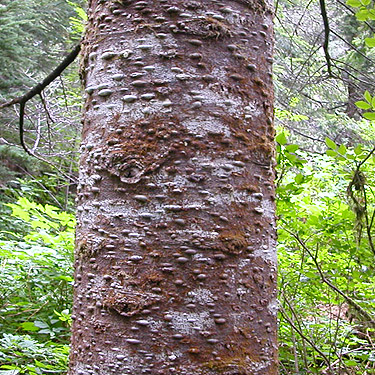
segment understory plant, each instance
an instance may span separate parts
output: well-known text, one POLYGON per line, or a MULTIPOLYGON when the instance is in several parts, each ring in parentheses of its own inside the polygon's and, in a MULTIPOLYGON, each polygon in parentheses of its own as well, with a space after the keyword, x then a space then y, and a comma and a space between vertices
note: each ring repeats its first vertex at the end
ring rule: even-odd
POLYGON ((72 214, 63 211, 55 206, 38 204, 22 197, 15 203, 6 204, 8 211, 4 208, 3 212, 8 212, 14 224, 13 228, 23 228, 20 232, 8 230, 3 230, 0 234, 0 332, 0 375, 65 373, 67 364, 70 316, 72 301, 72 269, 75 219, 72 214))
POLYGON ((280 346, 280 374, 375 374, 375 329, 374 268, 375 252, 372 244, 374 232, 374 211, 375 197, 373 193, 375 160, 372 150, 360 145, 350 149, 327 138, 325 155, 311 157, 300 150, 297 145, 289 144, 285 132, 276 137, 278 152, 278 193, 279 239, 278 252, 279 256, 280 346))

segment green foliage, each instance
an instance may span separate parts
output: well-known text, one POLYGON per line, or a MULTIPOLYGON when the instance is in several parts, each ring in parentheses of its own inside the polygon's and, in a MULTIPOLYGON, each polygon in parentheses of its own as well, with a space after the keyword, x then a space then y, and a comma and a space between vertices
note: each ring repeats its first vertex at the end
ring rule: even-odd
MULTIPOLYGON (((360 21, 375 20, 375 9, 373 5, 371 4, 371 0, 347 0, 346 4, 350 6, 355 8, 359 8, 356 12, 356 18, 360 21)), ((371 47, 375 46, 375 45, 372 41, 369 43, 374 45, 368 45, 371 47)))
POLYGON ((67 0, 67 3, 74 9, 76 13, 76 17, 71 17, 69 18, 72 31, 71 34, 72 39, 76 39, 79 40, 82 36, 85 30, 85 25, 87 21, 87 15, 84 9, 79 5, 78 4, 71 1, 67 0))
MULTIPOLYGON (((365 91, 364 96, 365 101, 358 101, 354 104, 359 108, 364 110, 368 110, 375 111, 375 96, 372 97, 370 93, 367 91, 365 91)), ((365 119, 370 120, 375 120, 375 113, 373 112, 365 112, 362 114, 365 119)))
POLYGON ((299 121, 308 120, 308 116, 303 115, 294 113, 285 109, 275 108, 275 117, 281 120, 285 120, 285 119, 293 121, 299 121))
POLYGON ((292 170, 299 170, 307 160, 303 159, 299 153, 299 146, 295 144, 288 144, 286 132, 282 130, 276 137, 277 162, 278 166, 278 174, 276 183, 278 188, 278 193, 283 196, 286 191, 288 195, 292 191, 296 192, 300 190, 300 186, 308 177, 301 173, 297 173, 294 178, 294 179, 283 185, 281 185, 281 181, 284 181, 286 175, 292 170))
POLYGON ((62 374, 66 373, 68 353, 69 350, 68 345, 58 345, 51 343, 40 343, 29 335, 22 335, 4 334, 0 341, 0 363, 4 363, 0 368, 0 375, 12 375, 23 374, 34 375, 48 373, 62 374))
POLYGON ((6 204, 14 221, 23 226, 23 234, 7 231, 0 232, 0 330, 4 333, 0 343, 0 374, 11 374, 3 371, 11 371, 15 374, 65 373, 68 351, 69 327, 71 322, 70 315, 72 303, 72 271, 75 221, 72 215, 48 204, 42 205, 21 197, 17 202, 6 204))
POLYGON ((371 243, 374 232, 372 220, 374 216, 375 198, 371 188, 375 183, 373 173, 375 161, 372 151, 363 146, 351 147, 336 144, 333 140, 326 138, 327 154, 312 158, 294 145, 288 145, 286 134, 281 133, 276 137, 278 153, 278 198, 279 234, 278 238, 280 307, 280 330, 279 334, 281 369, 282 374, 295 373, 297 367, 303 373, 323 373, 329 368, 336 375, 350 370, 361 375, 373 367, 375 359, 373 342, 374 328, 363 314, 356 309, 356 304, 370 316, 375 316, 374 250, 371 243), (287 158, 287 146, 297 153, 295 161, 287 158), (365 178, 360 181, 355 180, 359 170, 365 178), (358 217, 358 203, 361 207, 362 216, 358 217))

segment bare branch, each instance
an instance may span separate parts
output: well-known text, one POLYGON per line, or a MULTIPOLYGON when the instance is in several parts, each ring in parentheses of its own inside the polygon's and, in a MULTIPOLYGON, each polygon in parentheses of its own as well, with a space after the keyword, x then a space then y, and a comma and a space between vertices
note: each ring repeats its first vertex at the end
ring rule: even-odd
POLYGON ((332 68, 331 58, 329 52, 329 38, 330 30, 328 18, 326 10, 325 1, 323 0, 319 1, 320 5, 321 13, 323 19, 324 27, 324 31, 325 37, 323 47, 326 59, 327 64, 327 68, 329 76, 333 77, 332 68))
POLYGON ((8 102, 4 103, 0 105, 0 109, 8 107, 15 104, 20 104, 19 117, 19 127, 20 141, 21 145, 25 152, 32 156, 36 157, 36 155, 28 149, 24 141, 24 119, 25 109, 26 103, 36 95, 41 95, 42 91, 62 73, 75 59, 78 55, 81 48, 79 43, 66 57, 59 66, 54 69, 43 81, 32 88, 32 89, 22 96, 17 97, 8 102))
POLYGON ((329 368, 330 366, 330 362, 326 355, 315 345, 313 341, 308 338, 302 331, 302 330, 297 327, 291 319, 290 319, 285 310, 282 306, 279 306, 279 310, 284 319, 288 322, 293 329, 301 336, 301 338, 311 345, 314 349, 315 351, 319 353, 327 365, 329 368))
POLYGON ((65 58, 58 67, 55 68, 43 81, 39 83, 26 93, 22 96, 17 97, 6 103, 0 104, 0 109, 11 106, 11 105, 25 103, 31 99, 35 96, 39 94, 65 70, 75 59, 78 55, 81 48, 80 44, 78 44, 65 58))

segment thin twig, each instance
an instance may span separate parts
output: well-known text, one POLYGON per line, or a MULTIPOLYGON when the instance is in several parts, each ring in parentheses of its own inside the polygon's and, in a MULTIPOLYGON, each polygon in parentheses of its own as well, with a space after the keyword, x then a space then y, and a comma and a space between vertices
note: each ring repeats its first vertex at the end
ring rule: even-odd
MULTIPOLYGON (((372 238, 371 229, 373 225, 374 215, 369 219, 368 204, 367 196, 366 191, 365 184, 361 185, 361 190, 363 194, 364 205, 362 206, 364 215, 365 215, 366 231, 367 236, 369 245, 372 252, 375 256, 375 246, 372 238)), ((361 205, 359 203, 352 193, 356 178, 361 174, 360 169, 363 164, 373 155, 375 151, 375 147, 374 147, 363 160, 357 164, 356 170, 355 170, 353 178, 350 183, 347 189, 350 197, 354 202, 357 206, 361 205)), ((359 239, 360 241, 360 236, 359 239)))
POLYGON ((363 189, 364 203, 365 220, 366 224, 366 231, 368 239, 368 241, 372 252, 375 256, 375 247, 373 241, 371 232, 372 224, 372 220, 371 218, 371 223, 370 225, 369 217, 368 206, 368 202, 367 198, 366 189, 364 185, 362 188, 363 189))
POLYGON ((368 154, 365 159, 364 159, 359 163, 358 163, 357 167, 357 171, 359 171, 359 169, 371 156, 375 151, 375 145, 373 148, 368 154))
POLYGON ((32 182, 34 182, 38 185, 42 187, 43 191, 49 195, 53 200, 57 206, 61 209, 63 209, 62 205, 60 203, 55 196, 51 193, 49 189, 41 183, 38 179, 34 178, 34 176, 21 166, 19 165, 16 166, 21 169, 23 173, 28 175, 29 177, 33 178, 32 182))
POLYGON ((294 323, 289 317, 286 312, 284 308, 281 306, 279 306, 279 310, 284 319, 288 321, 288 322, 295 331, 300 335, 302 339, 309 343, 314 349, 316 352, 320 354, 325 362, 326 362, 327 366, 331 367, 329 359, 326 356, 315 344, 315 343, 310 340, 294 323))
POLYGON ((24 142, 24 120, 25 106, 26 102, 20 102, 19 119, 19 130, 20 142, 22 147, 26 152, 28 154, 32 156, 34 156, 34 154, 29 150, 24 142))
POLYGON ((61 75, 60 74, 59 78, 63 93, 65 103, 65 107, 68 108, 68 103, 66 91, 64 82, 61 75))
POLYGON ((55 123, 55 120, 53 119, 47 106, 47 104, 42 92, 38 94, 41 100, 41 102, 46 113, 46 117, 48 125, 49 127, 49 120, 51 123, 55 123))
POLYGON ((294 237, 297 241, 310 256, 314 263, 322 281, 326 284, 333 290, 343 297, 348 303, 351 306, 363 317, 367 319, 367 323, 368 323, 373 327, 375 327, 375 321, 373 317, 359 305, 359 304, 333 284, 325 277, 323 272, 317 260, 317 256, 312 254, 310 250, 302 240, 297 235, 285 228, 282 228, 294 237))
POLYGON ((355 51, 361 56, 368 61, 372 63, 373 63, 373 60, 371 59, 363 53, 356 47, 352 44, 346 40, 333 30, 330 30, 335 36, 341 40, 355 51))
POLYGON ((34 142, 34 145, 31 150, 32 152, 33 153, 34 153, 38 146, 41 138, 41 123, 40 114, 38 117, 37 123, 36 134, 36 138, 34 142))
MULTIPOLYGON (((282 295, 283 299, 288 306, 289 310, 290 310, 292 315, 290 319, 294 322, 293 323, 297 322, 298 327, 301 332, 303 331, 303 328, 299 319, 298 315, 295 310, 291 303, 282 290, 281 293, 280 291, 281 295, 282 295)), ((307 355, 303 355, 303 359, 305 368, 307 369, 308 367, 307 359, 307 355)), ((306 345, 304 340, 302 340, 302 346, 304 354, 306 354, 306 345)), ((293 334, 293 342, 294 344, 295 337, 293 334)), ((300 372, 296 372, 297 375, 300 372)))

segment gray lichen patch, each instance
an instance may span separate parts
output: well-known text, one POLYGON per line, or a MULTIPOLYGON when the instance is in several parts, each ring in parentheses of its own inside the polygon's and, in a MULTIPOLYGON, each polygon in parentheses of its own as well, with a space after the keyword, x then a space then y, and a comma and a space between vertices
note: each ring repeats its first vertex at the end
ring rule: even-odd
POLYGON ((270 264, 276 266, 277 264, 277 258, 276 249, 277 243, 276 239, 272 238, 268 237, 270 238, 264 238, 260 246, 258 245, 254 252, 253 251, 254 256, 259 257, 264 260, 268 262, 270 264))
POLYGON ((208 289, 198 288, 188 292, 188 302, 198 303, 199 304, 204 305, 208 303, 210 303, 214 301, 212 292, 208 289))
POLYGON ((219 233, 212 230, 211 231, 207 231, 203 230, 196 224, 192 224, 189 228, 179 229, 175 229, 175 234, 176 232, 177 237, 184 238, 186 233, 190 236, 194 235, 199 238, 202 242, 206 242, 211 241, 217 239, 219 233))
POLYGON ((250 102, 244 107, 244 115, 245 119, 249 119, 253 120, 261 116, 263 116, 265 115, 263 105, 263 103, 259 103, 258 101, 254 100, 250 102))
POLYGON ((85 362, 77 362, 74 368, 71 369, 71 371, 75 371, 75 374, 86 375, 113 375, 113 369, 121 366, 122 370, 121 373, 125 375, 132 375, 136 373, 138 369, 144 366, 145 360, 142 356, 135 352, 130 350, 126 350, 123 346, 121 349, 115 347, 113 348, 103 349, 99 351, 98 355, 101 360, 97 365, 93 366, 89 365, 85 362), (112 364, 113 366, 108 367, 108 363, 112 364))
MULTIPOLYGON (((150 55, 155 61, 163 53, 166 47, 171 48, 175 48, 177 44, 173 37, 169 34, 164 40, 150 34, 136 40, 126 38, 119 43, 116 49, 110 51, 106 51, 101 54, 107 58, 97 58, 97 55, 101 55, 99 50, 91 59, 92 64, 87 77, 90 82, 90 87, 94 86, 98 86, 104 83, 108 78, 108 71, 114 80, 124 82, 123 65, 124 62, 131 63, 138 61, 142 61, 144 57, 150 55)), ((152 65, 152 70, 149 64, 145 70, 146 73, 149 73, 146 78, 150 79, 153 77, 160 79, 166 78, 171 79, 175 78, 174 74, 161 66, 152 65)), ((106 41, 110 44, 110 40, 106 41)), ((117 85, 115 81, 113 85, 117 85)))
POLYGON ((215 134, 219 134, 221 133, 228 138, 231 134, 230 128, 223 122, 219 119, 214 117, 206 116, 197 116, 183 121, 182 124, 188 131, 194 134, 201 136, 207 136, 208 133, 215 134))
POLYGON ((92 201, 91 203, 87 203, 82 206, 83 210, 80 214, 81 220, 86 219, 91 223, 95 223, 98 215, 111 220, 116 217, 121 219, 124 223, 131 223, 134 218, 141 217, 152 219, 159 220, 163 217, 163 210, 158 209, 154 209, 150 212, 148 207, 148 209, 142 206, 138 209, 132 206, 131 201, 126 201, 119 199, 107 199, 100 201, 100 204, 95 204, 96 201, 92 201), (152 216, 148 216, 149 213, 152 216))
POLYGON ((275 205, 273 201, 269 200, 262 200, 261 205, 264 211, 263 215, 267 218, 271 220, 273 220, 274 219, 275 205))
POLYGON ((199 330, 205 330, 210 328, 215 325, 214 320, 211 318, 209 312, 205 311, 198 313, 190 313, 173 311, 168 313, 172 316, 171 327, 175 330, 183 334, 190 335, 199 330))
POLYGON ((268 305, 268 310, 273 316, 277 316, 278 310, 279 309, 278 304, 279 306, 278 301, 276 297, 272 299, 268 305))
POLYGON ((190 91, 189 93, 184 95, 183 98, 188 102, 199 102, 202 104, 201 108, 204 109, 221 109, 222 113, 226 113, 228 114, 237 116, 241 114, 244 102, 242 98, 237 96, 233 94, 228 90, 224 87, 219 88, 215 85, 211 87, 202 87, 197 90, 190 91))

